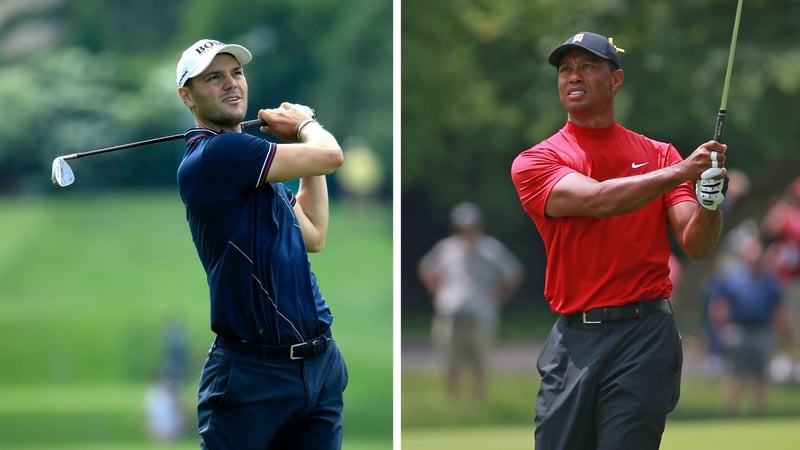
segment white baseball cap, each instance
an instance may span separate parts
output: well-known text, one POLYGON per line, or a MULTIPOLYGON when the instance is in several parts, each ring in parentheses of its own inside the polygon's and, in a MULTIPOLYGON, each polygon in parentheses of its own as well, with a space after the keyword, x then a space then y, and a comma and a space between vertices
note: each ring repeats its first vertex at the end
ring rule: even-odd
POLYGON ((240 64, 244 65, 252 60, 252 53, 244 47, 236 44, 226 44, 216 40, 206 39, 201 39, 189 47, 183 52, 182 56, 177 65, 176 70, 177 86, 181 87, 185 84, 187 80, 198 75, 202 72, 209 66, 216 55, 220 53, 228 53, 234 56, 240 64))

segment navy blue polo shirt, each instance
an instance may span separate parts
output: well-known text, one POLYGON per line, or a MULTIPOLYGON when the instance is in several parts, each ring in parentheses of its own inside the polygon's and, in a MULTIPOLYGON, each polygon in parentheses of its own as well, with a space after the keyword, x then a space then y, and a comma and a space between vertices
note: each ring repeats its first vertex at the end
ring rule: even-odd
POLYGON ((322 334, 332 323, 331 312, 319 291, 315 275, 312 271, 299 225, 293 209, 296 199, 290 190, 281 183, 264 183, 277 149, 276 143, 244 133, 219 133, 206 129, 194 128, 185 133, 187 150, 177 172, 178 184, 195 246, 206 273, 210 292, 210 311, 211 329, 219 335, 261 344, 290 344, 304 341, 322 334))

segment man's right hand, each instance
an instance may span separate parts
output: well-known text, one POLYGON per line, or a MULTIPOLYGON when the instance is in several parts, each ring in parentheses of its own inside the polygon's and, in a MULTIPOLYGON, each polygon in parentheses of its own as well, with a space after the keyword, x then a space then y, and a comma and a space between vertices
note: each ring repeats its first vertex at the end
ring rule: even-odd
POLYGON ((295 105, 284 101, 278 108, 259 110, 258 115, 267 124, 259 130, 273 135, 286 142, 296 142, 298 128, 301 123, 312 118, 313 110, 305 105, 295 105))
POLYGON ((684 162, 689 168, 689 179, 694 180, 709 179, 713 178, 718 179, 724 178, 727 171, 725 168, 727 145, 712 140, 705 143, 698 147, 684 162))

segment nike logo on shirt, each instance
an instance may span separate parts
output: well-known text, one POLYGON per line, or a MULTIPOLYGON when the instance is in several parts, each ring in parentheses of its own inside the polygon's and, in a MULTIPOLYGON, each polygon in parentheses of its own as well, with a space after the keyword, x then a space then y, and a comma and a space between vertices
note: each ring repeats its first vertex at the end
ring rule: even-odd
POLYGON ((648 164, 649 164, 649 162, 639 163, 639 164, 631 162, 631 168, 634 169, 636 169, 644 166, 648 164))

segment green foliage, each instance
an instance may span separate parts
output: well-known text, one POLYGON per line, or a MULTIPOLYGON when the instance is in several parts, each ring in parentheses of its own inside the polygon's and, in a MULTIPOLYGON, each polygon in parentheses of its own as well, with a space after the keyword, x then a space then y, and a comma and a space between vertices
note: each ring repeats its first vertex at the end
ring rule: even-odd
MULTIPOLYGON (((322 123, 344 144, 347 137, 358 137, 376 150, 388 175, 391 171, 392 149, 392 65, 391 2, 387 0, 308 0, 289 2, 274 0, 233 0, 224 2, 203 0, 149 1, 90 0, 44 6, 36 17, 60 32, 61 39, 48 41, 21 56, 4 56, 0 75, 6 80, 0 88, 0 102, 7 106, 0 115, 0 192, 51 192, 48 179, 50 164, 55 156, 178 133, 193 125, 191 115, 176 94, 174 69, 181 52, 190 44, 205 37, 244 44, 254 53, 254 61, 246 67, 250 90, 250 119, 259 109, 275 107, 284 100, 315 106, 322 123)), ((86 190, 101 188, 174 186, 176 167, 185 148, 180 141, 82 160, 75 168, 80 182, 69 189, 86 190)), ((8 21, 34 20, 26 13, 21 12, 8 21)), ((0 27, 0 38, 11 34, 15 29, 0 27)))
MULTIPOLYGON (((184 209, 176 193, 150 193, 133 195, 77 195, 62 191, 58 198, 44 199, 21 198, 0 200, 0 232, 8 238, 0 246, 0 352, 9 363, 0 366, 0 448, 36 445, 46 448, 71 445, 75 448, 114 448, 112 444, 143 441, 143 408, 144 389, 162 360, 164 320, 179 319, 185 327, 190 345, 189 376, 183 394, 187 411, 191 416, 196 396, 196 378, 212 337, 209 327, 207 284, 186 224, 184 209)), ((392 327, 391 210, 382 204, 361 212, 336 203, 332 208, 327 250, 312 256, 312 267, 335 316, 333 332, 349 366, 350 382, 346 391, 346 439, 374 441, 375 448, 381 448, 390 440, 392 424, 392 327)))
POLYGON ((68 39, 76 45, 98 52, 107 51, 113 49, 122 53, 134 53, 151 51, 172 40, 175 32, 175 24, 187 12, 188 0, 171 0, 166 2, 161 0, 142 0, 132 1, 110 0, 82 0, 75 2, 70 2, 66 16, 68 31, 68 39))
MULTIPOLYGON (((329 36, 311 46, 315 58, 323 63, 318 83, 311 93, 319 110, 327 113, 324 119, 324 125, 335 133, 347 151, 348 146, 362 141, 375 150, 381 162, 385 180, 391 180, 393 172, 392 161, 393 149, 392 116, 392 88, 393 74, 391 33, 393 20, 391 8, 386 7, 392 2, 385 0, 349 0, 338 5, 348 10, 341 20, 330 25, 329 36)), ((385 193, 390 192, 390 185, 387 181, 383 188, 385 193)))
MULTIPOLYGON (((0 150, 0 186, 5 186, 5 190, 25 190, 39 192, 50 189, 47 169, 55 156, 138 140, 161 134, 175 134, 185 109, 167 83, 158 82, 158 78, 170 79, 172 71, 163 65, 151 65, 144 71, 130 59, 123 59, 111 54, 92 54, 80 48, 70 48, 58 53, 50 53, 18 65, 13 65, 0 69, 0 76, 12 82, 0 85, 0 98, 15 108, 5 111, 0 124, 0 132, 4 137, 4 144, 0 150)), ((175 157, 166 153, 140 151, 131 154, 114 156, 118 159, 94 158, 75 163, 81 183, 77 187, 107 186, 122 181, 134 186, 148 184, 148 178, 173 184, 175 164, 165 171, 158 168, 168 165, 157 161, 174 161, 175 157)))

